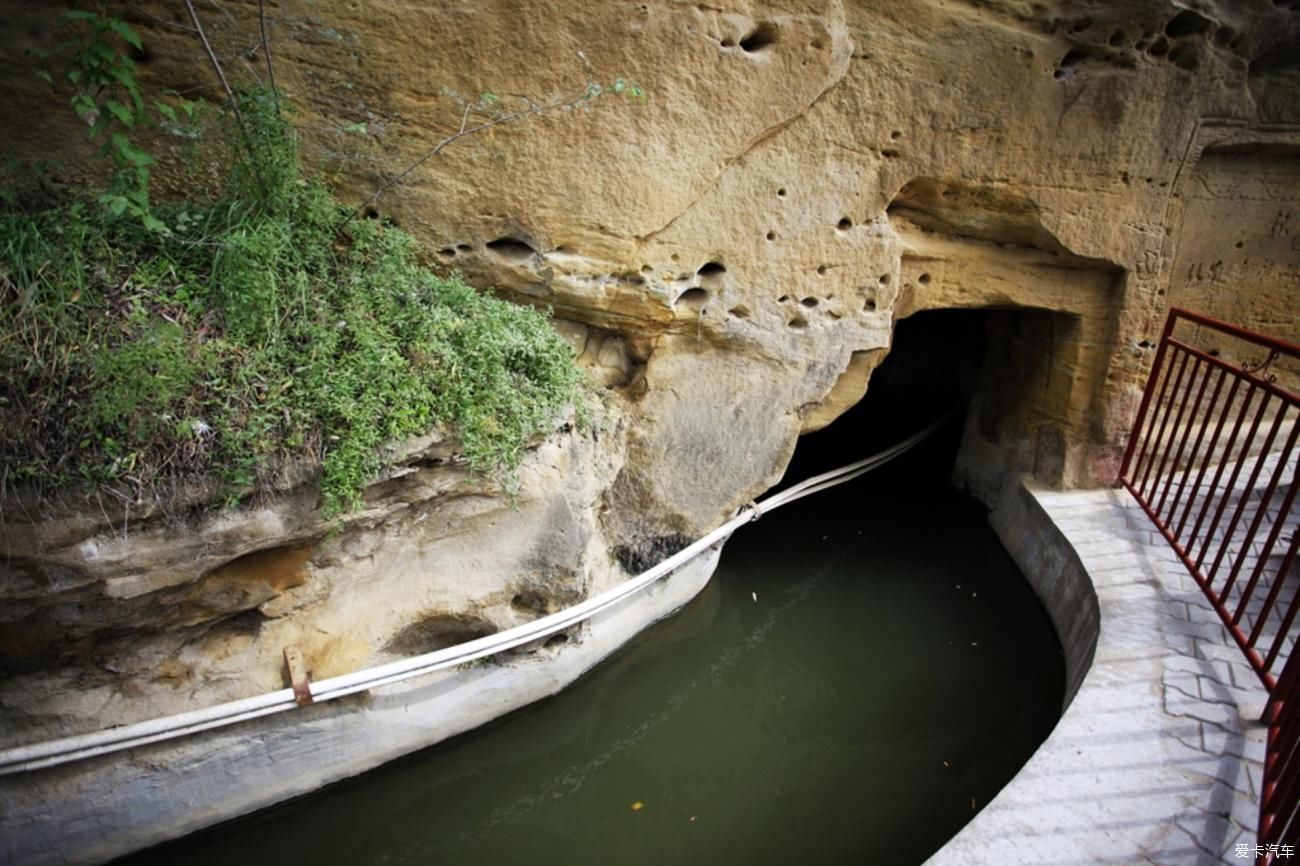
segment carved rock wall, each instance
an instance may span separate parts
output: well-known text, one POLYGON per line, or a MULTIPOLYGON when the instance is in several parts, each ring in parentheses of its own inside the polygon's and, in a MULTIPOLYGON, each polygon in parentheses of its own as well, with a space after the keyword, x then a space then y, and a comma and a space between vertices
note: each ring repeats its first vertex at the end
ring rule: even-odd
MULTIPOLYGON (((540 446, 519 511, 448 469, 424 467, 373 489, 370 507, 339 536, 321 528, 309 492, 252 512, 168 530, 143 522, 128 530, 86 515, 9 538, 0 651, 19 667, 48 667, 51 642, 80 660, 52 682, 61 699, 20 710, 41 685, 35 673, 14 678, 4 712, 50 734, 134 718, 181 705, 197 682, 215 699, 280 685, 276 655, 285 643, 302 642, 321 670, 336 672, 417 643, 504 626, 529 610, 618 576, 609 555, 626 565, 699 534, 779 479, 800 434, 826 425, 863 395, 900 319, 931 309, 985 310, 992 351, 978 373, 959 475, 987 497, 1022 470, 1062 485, 1109 484, 1164 312, 1174 302, 1296 339, 1300 279, 1300 7, 1281 0, 915 0, 899 3, 474 2, 267 2, 277 82, 297 101, 305 151, 345 200, 357 201, 463 126, 579 95, 591 82, 636 81, 649 95, 642 101, 610 93, 463 136, 379 199, 374 212, 413 231, 434 262, 523 302, 546 306, 626 422, 596 441, 567 436, 540 446), (120 662, 114 639, 129 637, 139 661, 120 662), (162 616, 169 629, 147 640, 140 629, 162 616), (146 668, 159 684, 127 682, 146 668), (485 91, 500 101, 475 108, 485 91)), ((79 122, 50 98, 25 51, 58 39, 57 5, 0 0, 9 33, 0 43, 5 151, 60 160, 69 179, 95 172, 79 122)), ((109 3, 142 34, 141 75, 150 88, 221 97, 176 3, 109 3)), ((236 79, 264 76, 255 2, 230 0, 201 10, 215 46, 236 79)), ((182 144, 158 135, 162 184, 202 183, 205 161, 185 166, 182 144)))

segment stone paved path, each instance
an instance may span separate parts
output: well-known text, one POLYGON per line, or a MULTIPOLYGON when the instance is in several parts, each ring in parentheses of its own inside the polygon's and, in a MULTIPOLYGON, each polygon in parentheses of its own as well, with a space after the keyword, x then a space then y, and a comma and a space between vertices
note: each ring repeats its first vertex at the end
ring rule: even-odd
POLYGON ((972 866, 976 864, 1252 864, 1253 857, 1238 857, 1238 845, 1253 848, 1266 733, 1259 721, 1266 693, 1193 580, 1127 492, 1112 490, 1062 492, 1030 488, 1030 493, 1078 554, 1095 587, 1102 621, 1093 666, 1055 731, 1015 779, 962 831, 928 862, 933 866, 972 866))

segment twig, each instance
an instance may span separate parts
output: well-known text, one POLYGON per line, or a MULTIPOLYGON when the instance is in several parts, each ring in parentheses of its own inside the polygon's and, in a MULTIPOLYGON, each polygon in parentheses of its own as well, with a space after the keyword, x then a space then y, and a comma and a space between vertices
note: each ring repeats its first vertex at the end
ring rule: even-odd
POLYGON ((142 9, 137 9, 133 10, 143 17, 159 25, 172 28, 186 33, 197 34, 195 29, 175 22, 169 21, 154 15, 142 9))
POLYGON ((232 111, 236 119, 247 154, 249 168, 256 180, 264 201, 269 200, 269 193, 261 174, 257 169, 257 161, 251 139, 241 113, 234 93, 227 80, 222 67, 203 29, 191 0, 184 0, 190 18, 230 103, 232 111))
POLYGON ((467 105, 458 131, 440 141, 401 172, 384 183, 360 204, 339 226, 339 234, 355 218, 361 214, 385 192, 403 180, 424 163, 436 156, 459 139, 511 121, 527 115, 541 115, 557 109, 578 104, 591 96, 590 85, 576 95, 560 99, 542 106, 531 102, 524 108, 501 115, 483 123, 470 127, 465 126, 471 107, 467 105))
POLYGON ((278 92, 275 80, 272 58, 267 35, 264 4, 264 0, 258 0, 259 23, 262 49, 266 60, 270 87, 274 106, 277 116, 281 113, 278 97, 278 92))

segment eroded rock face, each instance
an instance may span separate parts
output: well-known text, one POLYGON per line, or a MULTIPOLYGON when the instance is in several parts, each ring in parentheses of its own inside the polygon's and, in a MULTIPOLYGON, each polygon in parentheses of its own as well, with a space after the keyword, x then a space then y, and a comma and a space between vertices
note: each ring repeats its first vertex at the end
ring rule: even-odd
MULTIPOLYGON (((298 102, 305 150, 345 200, 358 201, 467 122, 579 95, 591 82, 635 81, 649 94, 643 101, 610 94, 503 123, 458 140, 376 201, 374 213, 409 228, 443 266, 523 302, 543 305, 627 422, 595 441, 569 433, 538 447, 517 509, 453 468, 424 465, 371 489, 367 508, 334 534, 320 520, 310 488, 290 490, 267 507, 184 522, 100 520, 94 508, 45 524, 36 535, 10 523, 0 652, 18 672, 9 694, 36 687, 36 670, 78 659, 52 686, 80 688, 79 704, 24 710, 0 693, 10 718, 28 711, 46 735, 143 717, 171 707, 192 682, 214 683, 213 700, 280 686, 279 649, 296 642, 326 671, 340 672, 433 637, 417 623, 503 628, 558 599, 571 599, 704 531, 779 479, 800 434, 826 425, 863 395, 900 319, 931 309, 989 310, 990 353, 973 381, 961 478, 986 496, 1023 470, 1060 485, 1109 484, 1166 307, 1175 302, 1295 339, 1300 290, 1300 8, 1278 0, 1096 0, 756 4, 500 2, 441 4, 321 1, 268 5, 277 82, 298 102), (117 672, 152 666, 157 679, 125 688, 117 672), (486 90, 501 102, 474 108, 486 90)), ((29 155, 64 155, 76 176, 89 149, 70 112, 50 114, 48 87, 27 72, 22 51, 50 41, 57 8, 8 0, 0 4, 14 35, 0 45, 10 148, 29 155)), ((142 76, 150 87, 221 97, 174 4, 113 5, 144 37, 142 76)), ((260 71, 256 4, 230 4, 206 23, 217 48, 236 77, 260 71)), ((159 139, 166 165, 179 165, 181 145, 159 139)))
POLYGON ((508 629, 575 602, 623 577, 608 555, 597 516, 599 501, 622 464, 617 429, 607 445, 601 431, 559 433, 529 451, 513 498, 456 461, 453 442, 411 442, 390 476, 366 489, 363 509, 338 520, 323 516, 312 484, 283 492, 265 505, 205 513, 180 523, 167 514, 130 518, 123 508, 105 509, 99 523, 70 524, 81 518, 6 525, 2 534, 11 557, 0 562, 0 584, 6 595, 0 614, 0 713, 5 719, 5 745, 149 718, 193 706, 196 689, 204 705, 284 687, 283 647, 299 647, 315 680, 508 629), (15 555, 20 543, 36 549, 15 555))

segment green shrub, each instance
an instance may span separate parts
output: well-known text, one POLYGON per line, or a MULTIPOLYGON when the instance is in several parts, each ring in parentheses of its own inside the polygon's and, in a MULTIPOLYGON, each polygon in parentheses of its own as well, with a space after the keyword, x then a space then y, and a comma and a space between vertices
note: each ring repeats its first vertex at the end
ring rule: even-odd
POLYGON ((471 467, 509 482, 530 437, 553 428, 565 407, 583 401, 583 384, 570 350, 537 312, 500 301, 422 267, 409 235, 373 220, 351 220, 321 183, 300 173, 293 128, 282 120, 268 94, 252 94, 241 101, 259 159, 257 183, 237 159, 217 200, 153 204, 149 212, 165 229, 100 208, 92 191, 68 192, 38 208, 16 204, 31 197, 8 195, 0 220, 0 435, 4 480, 52 489, 80 480, 144 485, 193 473, 218 473, 238 497, 287 460, 308 460, 320 465, 322 492, 333 511, 356 506, 360 490, 381 468, 381 445, 438 427, 460 437, 471 467))

